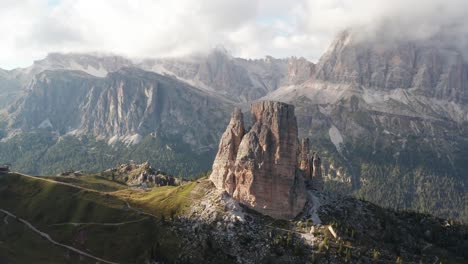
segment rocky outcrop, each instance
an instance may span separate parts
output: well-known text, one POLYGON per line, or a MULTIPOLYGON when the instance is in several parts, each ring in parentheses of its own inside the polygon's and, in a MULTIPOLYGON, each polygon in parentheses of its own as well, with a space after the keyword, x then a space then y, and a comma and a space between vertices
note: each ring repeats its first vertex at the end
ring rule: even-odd
POLYGON ((291 218, 297 215, 303 208, 306 200, 304 179, 302 170, 298 168, 299 150, 297 124, 293 106, 284 103, 268 101, 252 103, 251 109, 253 125, 250 130, 243 136, 243 124, 241 112, 237 111, 233 114, 229 125, 221 140, 220 147, 213 166, 213 171, 210 178, 219 189, 223 189, 243 204, 260 212, 278 218, 291 218))
POLYGON ((304 178, 306 180, 311 180, 312 178, 312 168, 311 164, 310 151, 309 140, 308 138, 304 138, 301 142, 299 156, 298 164, 298 168, 303 172, 304 178))
POLYGON ((244 128, 243 114, 240 109, 236 109, 233 113, 229 124, 226 130, 222 136, 219 146, 218 152, 214 161, 211 179, 217 188, 226 188, 231 189, 226 184, 226 178, 230 172, 229 168, 233 167, 241 140, 245 133, 244 128))
POLYGON ((313 187, 318 190, 322 190, 323 188, 322 168, 321 167, 321 160, 317 153, 315 152, 313 156, 313 161, 312 184, 313 187))
POLYGON ((135 187, 139 186, 144 188, 149 187, 172 186, 178 186, 186 182, 181 179, 161 171, 152 168, 149 162, 145 162, 141 164, 137 164, 132 161, 129 163, 123 164, 118 167, 109 169, 102 173, 101 175, 109 178, 115 181, 119 181, 131 185, 135 187))

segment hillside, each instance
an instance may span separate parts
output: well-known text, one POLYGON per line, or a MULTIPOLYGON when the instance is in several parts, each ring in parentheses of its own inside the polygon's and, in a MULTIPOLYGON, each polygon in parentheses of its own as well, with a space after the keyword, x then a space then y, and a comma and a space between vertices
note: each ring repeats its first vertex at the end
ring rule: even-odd
POLYGON ((2 217, 0 225, 0 260, 5 263, 95 263, 98 257, 101 263, 145 263, 151 260, 166 263, 198 263, 202 260, 206 263, 321 263, 327 259, 332 263, 369 263, 377 260, 383 263, 394 263, 399 256, 406 263, 432 262, 437 259, 444 263, 462 263, 466 256, 468 227, 420 214, 385 210, 369 203, 325 193, 312 192, 305 213, 290 221, 273 219, 244 208, 228 197, 221 195, 208 180, 204 179, 177 187, 170 186, 154 188, 146 191, 136 188, 124 187, 104 178, 99 178, 99 183, 93 184, 97 176, 76 177, 75 181, 54 181, 58 178, 42 178, 12 173, 0 175, 0 206, 2 217), (27 223, 44 232, 42 239, 27 223), (336 239, 329 231, 330 225, 336 233, 336 239), (64 245, 53 245, 50 240, 64 245), (87 184, 78 184, 82 180, 87 184))
MULTIPOLYGON (((1 209, 10 212, 18 218, 8 216, 2 211, 0 259, 5 263, 25 263, 33 261, 37 263, 95 263, 94 259, 57 245, 52 244, 27 228, 18 219, 23 219, 29 222, 40 231, 48 234, 51 239, 111 262, 126 263, 143 263, 151 258, 151 254, 157 254, 161 259, 168 260, 174 259, 177 255, 179 239, 168 227, 161 223, 160 216, 165 214, 169 217, 169 208, 181 209, 188 198, 187 193, 180 193, 168 187, 159 189, 149 193, 145 197, 149 199, 171 200, 165 208, 157 211, 158 218, 142 212, 137 209, 140 204, 138 199, 133 197, 124 198, 126 193, 119 194, 114 192, 101 191, 112 189, 115 183, 101 179, 100 183, 93 185, 85 184, 88 188, 79 187, 75 182, 61 183, 50 179, 38 178, 16 174, 1 174, 0 178, 1 186, 1 209), (174 197, 179 200, 173 202, 174 197)), ((79 180, 88 181, 88 178, 79 180)))

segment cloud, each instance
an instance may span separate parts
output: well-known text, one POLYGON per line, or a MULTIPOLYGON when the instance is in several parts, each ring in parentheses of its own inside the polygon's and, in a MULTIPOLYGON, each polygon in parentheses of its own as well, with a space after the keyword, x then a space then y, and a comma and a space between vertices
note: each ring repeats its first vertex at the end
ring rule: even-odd
MULTIPOLYGON (((0 44, 0 67, 7 68, 30 65, 33 60, 43 58, 48 52, 103 52, 120 54, 134 58, 151 57, 183 56, 196 52, 205 52, 219 45, 223 45, 235 56, 255 58, 271 55, 276 57, 303 56, 313 61, 318 59, 338 32, 348 27, 353 27, 362 32, 366 39, 379 33, 387 38, 400 37, 425 38, 437 31, 450 29, 463 36, 467 35, 467 17, 468 2, 464 0, 391 0, 273 0, 174 0, 168 1, 152 0, 4 0, 0 4, 0 30, 2 37, 0 44)), ((460 41, 466 43, 466 38, 462 37, 460 41)))

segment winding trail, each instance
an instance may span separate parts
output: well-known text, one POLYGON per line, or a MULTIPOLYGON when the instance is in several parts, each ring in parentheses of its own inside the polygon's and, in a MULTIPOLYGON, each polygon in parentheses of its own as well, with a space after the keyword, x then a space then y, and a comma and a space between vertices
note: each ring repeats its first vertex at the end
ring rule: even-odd
MULTIPOLYGON (((64 182, 57 181, 49 179, 43 177, 33 176, 15 172, 14 174, 15 174, 32 179, 42 181, 44 181, 56 184, 77 188, 85 191, 102 194, 109 195, 111 195, 117 198, 126 204, 127 208, 140 214, 152 217, 158 219, 158 217, 157 216, 150 213, 144 212, 144 211, 134 207, 130 206, 129 202, 121 197, 112 194, 112 192, 105 192, 87 188, 72 184, 64 182)), ((84 223, 76 223, 79 224, 86 224, 84 223)))
POLYGON ((109 192, 105 192, 87 188, 80 186, 64 182, 48 179, 44 177, 38 176, 33 176, 15 172, 10 174, 14 174, 18 175, 32 179, 42 181, 44 181, 56 184, 72 187, 80 189, 86 191, 97 193, 105 194, 109 194, 109 192))
MULTIPOLYGON (((155 215, 151 214, 137 208, 132 207, 128 201, 112 194, 109 192, 105 192, 97 190, 87 188, 69 183, 49 179, 42 177, 38 177, 15 172, 13 174, 14 174, 31 179, 40 181, 44 181, 52 183, 66 186, 76 188, 84 191, 106 195, 111 195, 117 198, 121 201, 124 202, 127 208, 141 215, 147 216, 141 219, 123 222, 115 223, 98 223, 94 222, 82 223, 78 223, 74 222, 66 223, 51 224, 50 226, 56 226, 71 225, 75 226, 84 225, 118 226, 134 223, 140 222, 145 220, 149 217, 157 219, 159 218, 155 215)), ((0 211, 6 214, 5 218, 3 220, 7 225, 8 223, 7 217, 11 217, 21 222, 33 231, 50 242, 56 245, 67 249, 77 253, 83 256, 94 259, 101 262, 109 264, 119 264, 116 262, 108 261, 92 255, 73 247, 58 242, 52 239, 49 234, 46 233, 39 230, 35 227, 29 222, 25 220, 18 217, 12 213, 4 209, 0 209, 0 211)))
MULTIPOLYGON (((44 177, 27 175, 25 174, 15 172, 13 173, 9 172, 12 174, 20 175, 21 176, 40 181, 44 181, 52 183, 71 187, 79 189, 90 192, 102 194, 107 195, 111 195, 117 198, 126 204, 127 208, 140 214, 152 217, 158 219, 158 217, 157 216, 150 213, 144 212, 144 211, 134 207, 130 206, 129 202, 121 197, 112 194, 112 192, 105 192, 87 188, 80 186, 64 182, 52 180, 53 179, 48 179, 44 177)), ((64 224, 88 224, 86 223, 61 223, 64 224)), ((115 224, 113 223, 109 223, 108 225, 115 224)), ((94 223, 92 224, 96 224, 98 223, 94 223)), ((58 225, 60 224, 55 224, 58 225)))
POLYGON ((157 216, 150 213, 145 212, 137 208, 132 207, 127 200, 123 200, 126 204, 127 208, 130 210, 132 210, 139 214, 144 215, 155 218, 155 219, 159 219, 158 218, 157 216))
MULTIPOLYGON (((79 189, 90 192, 102 194, 111 194, 111 196, 113 192, 105 192, 91 189, 80 186, 65 182, 57 181, 49 179, 42 177, 33 176, 21 173, 15 172, 11 174, 16 174, 27 178, 39 181, 44 181, 48 182, 67 186, 79 189)), ((128 201, 120 197, 116 196, 114 196, 126 204, 127 208, 142 215, 153 217, 157 219, 159 219, 157 216, 150 213, 144 212, 144 211, 137 208, 132 207, 128 201)), ((60 223, 62 224, 57 224, 55 225, 75 224, 79 225, 84 224, 89 224, 87 223, 60 223)), ((102 224, 105 225, 115 225, 115 223, 109 223, 107 224, 102 224)), ((99 224, 97 223, 90 223, 93 224, 99 224)))
POLYGON ((54 224, 49 225, 51 226, 56 226, 71 225, 75 226, 84 225, 91 225, 110 226, 119 226, 134 223, 141 222, 149 218, 143 218, 141 219, 123 222, 113 223, 107 223, 89 222, 80 223, 74 222, 60 223, 54 224))
POLYGON ((58 246, 62 247, 79 254, 86 257, 105 263, 110 264, 119 264, 116 262, 108 261, 85 252, 78 249, 58 242, 52 239, 49 234, 42 232, 35 227, 30 223, 24 219, 20 218, 8 211, 3 209, 0 209, 0 211, 8 215, 21 222, 25 225, 30 229, 41 236, 42 237, 46 239, 50 242, 58 246))

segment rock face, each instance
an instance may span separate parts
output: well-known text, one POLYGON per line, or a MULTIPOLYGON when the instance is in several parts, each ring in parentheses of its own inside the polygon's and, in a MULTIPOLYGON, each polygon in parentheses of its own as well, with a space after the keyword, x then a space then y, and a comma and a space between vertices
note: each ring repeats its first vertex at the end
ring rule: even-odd
POLYGON ((304 138, 301 142, 299 155, 298 166, 298 167, 303 173, 305 180, 311 180, 312 178, 312 168, 311 164, 310 151, 309 140, 308 138, 304 138))
MULTIPOLYGON (((213 171, 212 169, 211 179, 217 188, 225 188, 226 184, 226 179, 230 171, 229 169, 233 167, 241 140, 245 133, 244 128, 243 113, 237 108, 233 113, 229 124, 226 130, 222 136, 217 155, 213 165, 213 171)), ((227 191, 231 193, 233 191, 227 191)))
POLYGON ((213 166, 213 171, 210 177, 218 189, 223 189, 243 204, 260 212, 276 218, 291 218, 297 215, 303 208, 306 200, 304 179, 302 170, 298 169, 299 150, 297 124, 293 106, 284 103, 268 101, 252 103, 251 109, 253 125, 251 129, 244 135, 242 115, 239 110, 234 113, 226 131, 223 135, 218 153, 213 166))
POLYGON ((227 51, 222 48, 218 48, 203 56, 194 56, 186 58, 168 59, 149 59, 142 62, 138 66, 145 70, 173 76, 181 80, 184 80, 202 89, 237 103, 248 103, 258 99, 283 86, 300 84, 311 78, 315 70, 315 65, 304 58, 300 58, 292 57, 288 59, 276 59, 270 56, 263 59, 244 59, 232 57, 227 51))
POLYGON ((11 129, 20 129, 27 131, 47 126, 57 131, 61 134, 66 134, 73 130, 75 134, 84 134, 107 140, 109 143, 120 142, 136 144, 152 133, 163 133, 167 135, 180 135, 181 142, 186 143, 193 149, 216 148, 209 146, 218 139, 224 125, 221 121, 226 119, 231 106, 194 88, 182 82, 154 73, 145 71, 135 68, 126 68, 118 71, 109 73, 106 77, 100 78, 76 71, 46 71, 38 74, 30 84, 27 94, 9 107, 8 111, 10 116, 9 125, 11 129))
POLYGON ((303 57, 299 58, 293 57, 288 60, 288 84, 299 84, 304 82, 312 78, 315 72, 315 65, 304 58, 303 57))
POLYGON ((317 153, 315 152, 313 156, 313 165, 312 180, 312 184, 314 188, 318 190, 322 190, 323 188, 322 170, 321 167, 321 160, 317 153))

